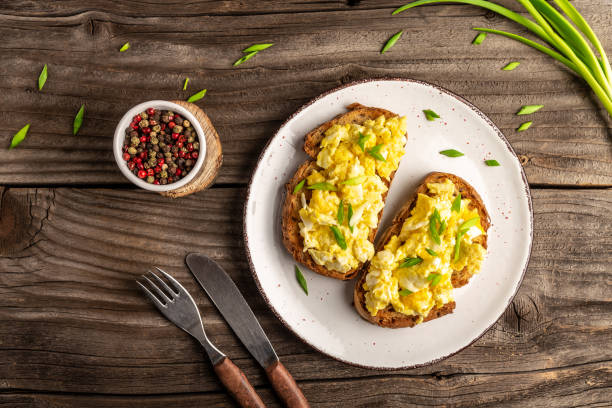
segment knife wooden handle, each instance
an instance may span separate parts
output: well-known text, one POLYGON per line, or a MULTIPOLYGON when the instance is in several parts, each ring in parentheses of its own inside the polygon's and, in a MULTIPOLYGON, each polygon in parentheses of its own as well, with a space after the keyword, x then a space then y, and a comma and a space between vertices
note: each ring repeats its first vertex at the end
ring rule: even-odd
POLYGON ((242 371, 229 358, 225 357, 222 361, 214 366, 214 369, 218 377, 231 395, 240 405, 241 407, 248 408, 265 408, 265 405, 242 371))
POLYGON ((266 373, 277 394, 288 408, 308 408, 309 404, 299 387, 291 375, 281 362, 277 361, 265 369, 266 373))

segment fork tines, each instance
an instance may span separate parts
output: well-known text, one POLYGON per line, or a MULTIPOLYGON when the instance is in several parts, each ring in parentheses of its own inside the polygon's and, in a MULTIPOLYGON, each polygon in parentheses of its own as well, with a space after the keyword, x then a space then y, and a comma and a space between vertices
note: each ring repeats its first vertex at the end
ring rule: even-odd
POLYGON ((166 277, 175 288, 173 289, 163 280, 156 274, 150 270, 148 272, 158 284, 157 284, 146 275, 141 275, 147 283, 151 290, 149 288, 139 281, 136 282, 155 305, 159 307, 167 307, 167 304, 175 301, 176 297, 180 295, 181 290, 186 290, 174 278, 160 268, 155 267, 158 271, 166 277))

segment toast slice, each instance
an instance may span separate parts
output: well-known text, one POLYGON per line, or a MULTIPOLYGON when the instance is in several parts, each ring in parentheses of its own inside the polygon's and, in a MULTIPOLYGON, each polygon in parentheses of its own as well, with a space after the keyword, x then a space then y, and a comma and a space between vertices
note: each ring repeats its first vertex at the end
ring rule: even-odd
MULTIPOLYGON (((335 124, 363 123, 367 120, 374 120, 383 115, 386 119, 399 116, 394 113, 384 109, 364 106, 356 102, 347 106, 348 112, 337 116, 329 121, 322 124, 305 135, 304 150, 312 159, 307 161, 300 166, 292 178, 286 185, 286 192, 282 212, 282 233, 284 246, 297 262, 322 275, 341 280, 348 280, 354 278, 361 269, 362 265, 345 273, 328 269, 324 266, 316 263, 312 258, 309 253, 304 251, 303 241, 298 224, 301 220, 299 214, 301 203, 300 194, 293 194, 293 190, 298 183, 310 174, 313 169, 317 169, 316 159, 320 149, 320 144, 327 130, 335 124)), ((376 235, 377 229, 372 229, 368 237, 369 242, 373 242, 376 235)), ((304 188, 301 192, 305 194, 307 201, 311 199, 312 191, 304 188)), ((390 181, 382 179, 388 188, 394 176, 395 172, 390 175, 390 181)), ((380 222, 383 210, 378 213, 378 221, 380 222)), ((384 202, 387 192, 382 197, 384 202)))
MULTIPOLYGON (((428 175, 412 194, 395 216, 390 226, 385 230, 380 238, 376 247, 377 252, 383 249, 393 235, 398 235, 401 231, 404 222, 409 216, 416 203, 418 194, 429 194, 427 184, 443 182, 448 178, 455 184, 456 192, 460 192, 463 199, 470 199, 469 208, 478 211, 482 228, 486 233, 490 226, 490 218, 483 201, 478 193, 467 181, 451 173, 433 172, 428 175)), ((365 298, 365 291, 363 287, 368 271, 369 263, 362 267, 363 272, 357 282, 354 291, 354 305, 358 313, 366 320, 379 326, 391 328, 412 327, 417 324, 418 317, 396 312, 391 305, 372 316, 366 307, 365 298)), ((451 277, 452 286, 456 288, 466 285, 473 274, 467 267, 460 271, 454 271, 451 277)), ((423 320, 424 322, 452 313, 455 307, 455 301, 446 304, 439 308, 434 307, 423 320)), ((487 234, 482 234, 472 240, 487 248, 487 234)))

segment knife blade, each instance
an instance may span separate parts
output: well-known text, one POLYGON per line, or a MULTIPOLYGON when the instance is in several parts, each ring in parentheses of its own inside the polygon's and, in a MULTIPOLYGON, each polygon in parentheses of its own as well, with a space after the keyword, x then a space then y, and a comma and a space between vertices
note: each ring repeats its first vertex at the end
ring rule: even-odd
POLYGON ((291 375, 279 360, 270 342, 249 306, 231 278, 215 261, 204 255, 192 253, 187 255, 186 260, 187 265, 194 276, 235 333, 253 356, 264 369, 276 392, 289 408, 307 408, 309 404, 291 375))

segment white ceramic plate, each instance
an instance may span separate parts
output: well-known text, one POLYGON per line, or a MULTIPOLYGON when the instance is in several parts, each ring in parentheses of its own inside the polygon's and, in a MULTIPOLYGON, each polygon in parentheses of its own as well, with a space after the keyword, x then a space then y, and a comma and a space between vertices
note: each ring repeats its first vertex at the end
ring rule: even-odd
POLYGON ((528 263, 532 240, 532 213, 529 189, 518 158, 500 131, 483 113, 463 99, 445 90, 424 82, 402 79, 360 81, 329 91, 302 107, 283 124, 262 153, 250 184, 245 210, 244 228, 247 252, 254 277, 263 296, 279 319, 302 340, 321 352, 347 363, 370 368, 390 369, 411 367, 431 363, 452 355, 473 342, 498 320, 517 292, 528 263), (473 277, 467 286, 455 290, 456 308, 452 314, 411 328, 395 329, 382 328, 368 323, 357 314, 352 305, 354 280, 345 282, 321 276, 301 266, 308 284, 309 296, 305 295, 295 278, 294 269, 295 262, 283 246, 281 235, 281 206, 284 196, 284 185, 307 156, 302 149, 304 135, 318 125, 345 111, 345 107, 353 102, 384 108, 408 117, 408 140, 405 154, 391 186, 379 231, 384 230, 402 203, 429 172, 438 171, 453 173, 467 180, 480 193, 491 216, 488 242, 489 250, 480 274, 473 277), (465 153, 465 157, 449 158, 437 153, 450 147, 465 153), (442 118, 432 122, 425 120, 422 109, 433 109, 442 118), (490 157, 498 160, 501 167, 488 167, 483 162, 490 157))

